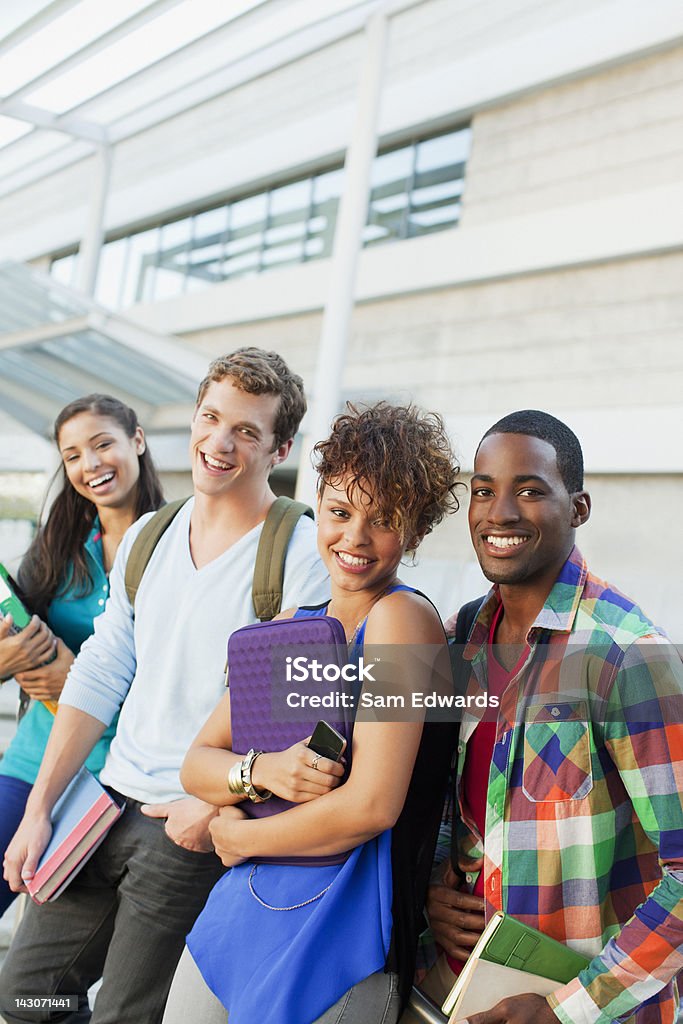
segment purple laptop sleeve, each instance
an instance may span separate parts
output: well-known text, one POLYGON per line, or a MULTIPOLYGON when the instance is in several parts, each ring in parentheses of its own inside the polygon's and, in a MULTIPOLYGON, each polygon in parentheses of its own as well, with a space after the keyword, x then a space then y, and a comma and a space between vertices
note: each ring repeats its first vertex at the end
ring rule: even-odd
MULTIPOLYGON (((316 616, 273 621, 246 626, 233 633, 228 642, 228 682, 231 698, 232 750, 244 754, 251 748, 268 752, 281 751, 311 735, 318 721, 323 719, 340 732, 347 741, 345 756, 347 774, 350 767, 354 711, 350 709, 321 707, 287 712, 287 694, 294 690, 323 697, 351 691, 349 683, 339 680, 308 682, 303 686, 286 680, 286 657, 302 656, 342 668, 348 661, 347 643, 343 627, 337 619, 327 616, 316 616)), ((251 817, 262 817, 275 814, 296 805, 275 795, 263 803, 244 802, 239 806, 251 817)), ((258 858, 260 863, 274 863, 326 865, 344 862, 346 853, 327 857, 258 858)))

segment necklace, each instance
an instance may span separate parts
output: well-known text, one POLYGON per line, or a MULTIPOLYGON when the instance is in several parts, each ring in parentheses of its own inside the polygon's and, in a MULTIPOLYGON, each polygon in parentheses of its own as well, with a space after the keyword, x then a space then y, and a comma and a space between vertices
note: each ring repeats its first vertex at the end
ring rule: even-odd
POLYGON ((350 651, 354 647, 360 632, 372 609, 387 593, 394 585, 394 583, 390 583, 375 597, 370 606, 361 619, 357 623, 350 637, 347 637, 347 645, 350 651))

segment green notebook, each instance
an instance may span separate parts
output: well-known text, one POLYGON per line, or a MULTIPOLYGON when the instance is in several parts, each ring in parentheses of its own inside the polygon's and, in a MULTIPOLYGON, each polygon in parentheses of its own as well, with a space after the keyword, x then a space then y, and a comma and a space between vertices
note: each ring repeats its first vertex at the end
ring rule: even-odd
POLYGON ((497 912, 488 923, 443 1005, 443 1012, 451 1016, 451 1021, 458 1021, 472 1014, 488 1010, 504 997, 531 992, 544 996, 576 977, 589 963, 589 959, 537 930, 502 912, 497 912))

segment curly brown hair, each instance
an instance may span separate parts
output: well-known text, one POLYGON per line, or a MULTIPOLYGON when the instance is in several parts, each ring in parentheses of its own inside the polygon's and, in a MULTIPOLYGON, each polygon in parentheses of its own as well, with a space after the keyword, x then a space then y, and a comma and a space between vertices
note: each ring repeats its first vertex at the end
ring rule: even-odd
POLYGON ((236 388, 250 394, 271 394, 279 396, 280 401, 275 415, 274 430, 274 450, 294 436, 306 411, 306 402, 302 378, 290 370, 288 366, 278 353, 251 346, 247 346, 214 360, 210 365, 206 375, 199 386, 196 406, 201 403, 210 384, 230 376, 236 388))
POLYGON ((459 504, 455 492, 461 484, 456 480, 460 471, 442 420, 438 414, 424 412, 413 405, 397 406, 381 401, 366 408, 347 403, 346 411, 335 419, 330 437, 314 445, 314 452, 317 457, 318 491, 320 497, 326 483, 336 487, 343 483, 350 502, 358 492, 362 499, 372 503, 379 518, 406 540, 411 551, 448 514, 457 511, 459 504))

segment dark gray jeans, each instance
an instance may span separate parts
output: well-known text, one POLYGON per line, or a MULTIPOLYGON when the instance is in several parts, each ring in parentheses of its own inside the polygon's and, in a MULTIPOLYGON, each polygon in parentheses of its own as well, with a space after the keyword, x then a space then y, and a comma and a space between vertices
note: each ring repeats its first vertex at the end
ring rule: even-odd
POLYGON ((85 992, 101 975, 103 980, 92 1016, 93 1024, 156 1024, 161 1021, 170 984, 187 935, 224 868, 215 854, 194 853, 177 846, 165 834, 163 820, 144 817, 137 802, 128 799, 126 810, 95 854, 57 901, 39 907, 29 903, 0 974, 0 1012, 9 1024, 32 1021, 83 1024, 91 1019, 85 992), (45 996, 58 994, 79 996, 79 1010, 71 1012, 16 1010, 10 1008, 14 996, 45 996))

